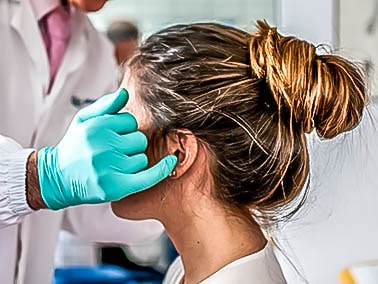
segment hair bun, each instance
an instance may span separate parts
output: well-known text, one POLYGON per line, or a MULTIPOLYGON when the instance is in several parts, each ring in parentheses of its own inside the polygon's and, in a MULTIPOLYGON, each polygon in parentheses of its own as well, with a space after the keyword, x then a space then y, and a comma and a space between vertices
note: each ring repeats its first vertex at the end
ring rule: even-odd
POLYGON ((309 133, 314 127, 322 138, 332 138, 340 133, 354 128, 360 120, 366 101, 366 88, 361 71, 355 64, 339 56, 333 55, 317 55, 315 46, 307 42, 291 36, 281 36, 276 29, 271 27, 264 21, 257 21, 257 32, 251 36, 250 45, 250 59, 251 67, 258 78, 265 79, 277 104, 279 111, 285 109, 289 111, 295 125, 299 125, 302 132, 309 133))

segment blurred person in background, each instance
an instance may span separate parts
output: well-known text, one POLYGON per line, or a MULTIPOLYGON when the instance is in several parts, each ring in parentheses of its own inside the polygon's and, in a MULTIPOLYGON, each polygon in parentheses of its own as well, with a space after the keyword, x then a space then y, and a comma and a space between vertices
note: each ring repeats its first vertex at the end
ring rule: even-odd
MULTIPOLYGON (((105 4, 105 0, 23 0, 19 1, 0 1, 0 35, 2 39, 2 47, 0 55, 0 92, 1 96, 0 111, 0 131, 2 135, 13 138, 17 143, 6 137, 0 136, 0 179, 1 224, 0 235, 0 283, 15 283, 42 284, 52 282, 54 253, 59 231, 62 227, 88 240, 98 241, 136 243, 150 240, 159 236, 162 231, 161 225, 156 221, 136 222, 118 219, 111 213, 109 204, 63 208, 78 204, 103 202, 120 198, 110 198, 102 191, 91 197, 91 190, 96 190, 89 185, 78 190, 71 199, 65 199, 63 193, 70 190, 75 184, 55 190, 52 184, 44 186, 48 176, 60 175, 58 163, 55 167, 47 167, 58 157, 51 154, 56 150, 65 150, 60 158, 74 159, 89 153, 88 149, 78 147, 76 154, 72 154, 77 146, 90 142, 97 135, 96 145, 110 145, 110 140, 104 140, 99 127, 92 127, 93 135, 83 142, 74 132, 85 128, 83 123, 88 117, 114 113, 121 109, 127 100, 127 93, 123 90, 99 101, 88 108, 82 107, 92 103, 104 94, 116 90, 117 65, 114 59, 111 43, 94 29, 84 12, 98 10, 105 4), (25 175, 36 177, 37 161, 42 195, 31 199, 26 199, 25 175), (72 123, 78 125, 67 139, 62 138, 74 116, 80 108, 84 108, 72 123), (29 153, 35 164, 31 169, 24 167, 29 153), (82 200, 77 197, 89 193, 88 200, 82 200), (38 210, 46 207, 61 211, 38 210), (62 157, 68 151, 72 152, 70 157, 62 157), (12 171, 12 166, 19 166, 20 170, 12 171), (40 161, 47 161, 40 168, 40 161), (44 147, 55 145, 61 140, 57 147, 44 147), (31 149, 22 151, 22 147, 31 149), (38 158, 33 149, 38 151, 38 158)), ((123 139, 135 139, 141 142, 136 144, 125 142, 118 153, 121 164, 127 153, 138 153, 146 142, 144 135, 136 131, 132 137, 128 136, 123 139)), ((148 165, 144 155, 131 159, 139 158, 140 162, 123 164, 120 168, 131 166, 131 173, 148 165)), ((128 123, 121 123, 121 132, 125 132, 129 124, 136 129, 135 119, 126 114, 128 123)), ((91 165, 73 173, 79 178, 94 170, 91 165)), ((159 175, 169 174, 168 164, 156 170, 159 175)), ((149 184, 149 178, 144 174, 139 186, 149 184)), ((105 173, 118 167, 104 167, 105 173)), ((51 177, 50 182, 59 182, 51 177)), ((95 178, 92 185, 99 181, 95 178)), ((116 186, 113 190, 122 190, 116 186)))
POLYGON ((136 25, 131 22, 127 21, 114 21, 109 27, 107 31, 107 37, 111 40, 115 47, 115 56, 118 63, 120 65, 132 56, 138 46, 140 33, 136 25))

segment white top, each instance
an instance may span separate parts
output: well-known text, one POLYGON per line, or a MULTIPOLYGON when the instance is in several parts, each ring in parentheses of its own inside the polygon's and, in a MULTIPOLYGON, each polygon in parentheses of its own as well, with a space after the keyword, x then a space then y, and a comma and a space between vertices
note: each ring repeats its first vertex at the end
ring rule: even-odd
MULTIPOLYGON (((204 284, 228 284, 232 283, 245 284, 249 284, 253 283, 260 284, 283 284, 287 283, 284 277, 271 245, 268 243, 265 248, 258 252, 238 259, 228 264, 204 280, 199 283, 204 284)), ((179 284, 184 275, 184 267, 180 257, 178 257, 169 268, 165 278, 162 284, 179 284)))

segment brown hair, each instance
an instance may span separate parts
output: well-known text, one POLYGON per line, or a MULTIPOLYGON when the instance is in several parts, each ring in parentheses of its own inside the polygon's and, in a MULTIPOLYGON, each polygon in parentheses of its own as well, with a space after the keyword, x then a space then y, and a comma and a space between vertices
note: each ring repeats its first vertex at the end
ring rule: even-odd
POLYGON ((280 215, 276 213, 298 196, 306 181, 309 171, 309 164, 305 133, 309 133, 314 128, 321 137, 331 138, 356 126, 360 120, 366 99, 366 87, 361 72, 352 62, 335 55, 317 55, 315 46, 294 37, 282 36, 265 22, 257 21, 257 31, 253 34, 234 28, 212 23, 207 23, 173 26, 154 34, 143 43, 138 54, 128 64, 137 86, 137 90, 146 107, 150 109, 154 126, 167 133, 175 129, 188 129, 211 150, 214 160, 212 171, 215 187, 214 196, 229 206, 253 210, 271 218, 280 215))

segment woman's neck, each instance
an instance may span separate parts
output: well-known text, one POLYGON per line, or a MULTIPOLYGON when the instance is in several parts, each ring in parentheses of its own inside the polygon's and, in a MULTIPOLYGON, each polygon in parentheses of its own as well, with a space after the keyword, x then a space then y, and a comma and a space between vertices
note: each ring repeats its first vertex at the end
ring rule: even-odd
POLYGON ((163 222, 167 231, 182 259, 185 272, 184 280, 185 284, 193 283, 197 283, 205 279, 229 263, 244 256, 251 254, 260 250, 265 246, 266 240, 260 228, 252 218, 238 216, 227 213, 225 209, 213 200, 209 198, 200 198, 191 203, 190 201, 173 215, 167 216, 163 222))

